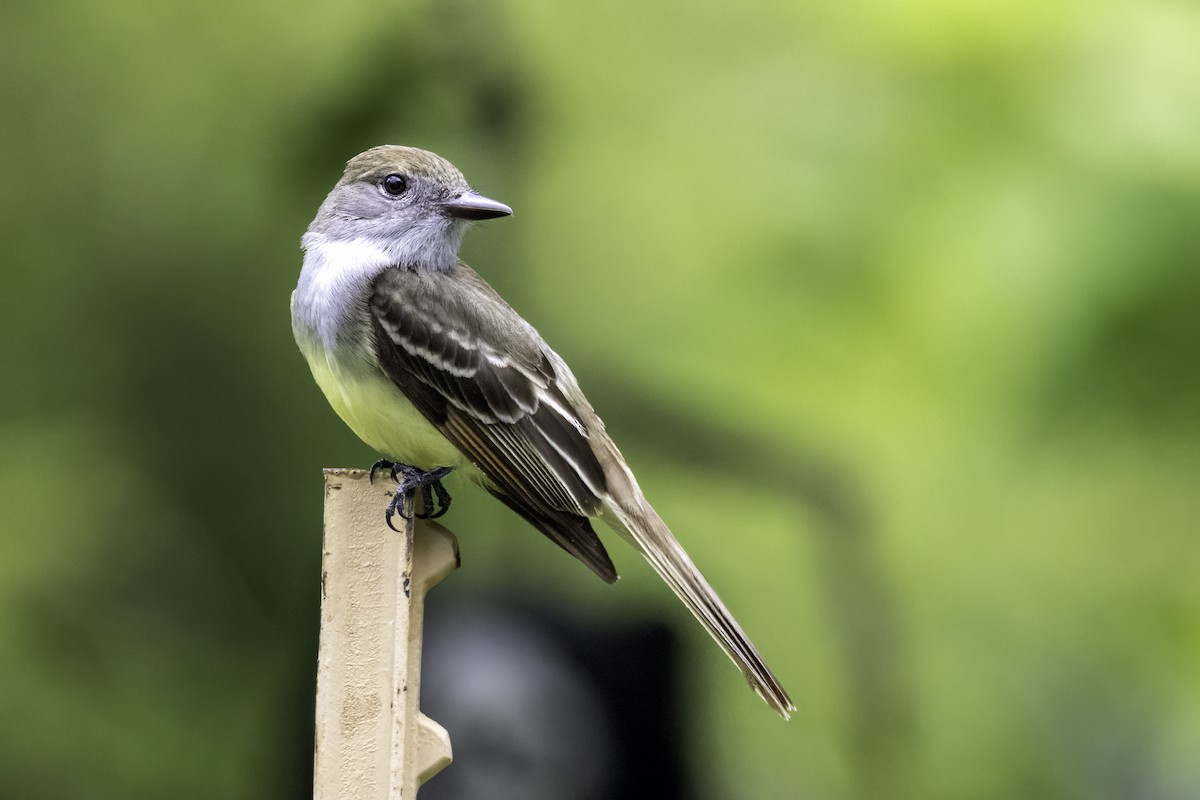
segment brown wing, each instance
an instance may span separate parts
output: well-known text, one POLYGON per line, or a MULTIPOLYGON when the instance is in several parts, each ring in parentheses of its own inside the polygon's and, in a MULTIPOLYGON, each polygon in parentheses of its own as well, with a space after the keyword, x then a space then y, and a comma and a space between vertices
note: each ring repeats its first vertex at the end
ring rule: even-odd
POLYGON ((425 416, 489 478, 491 492, 608 582, 616 581, 616 570, 587 518, 598 512, 607 489, 604 472, 592 449, 588 431, 560 387, 559 378, 540 337, 480 277, 463 264, 452 275, 396 268, 384 271, 375 282, 369 303, 377 355, 383 370, 425 416))

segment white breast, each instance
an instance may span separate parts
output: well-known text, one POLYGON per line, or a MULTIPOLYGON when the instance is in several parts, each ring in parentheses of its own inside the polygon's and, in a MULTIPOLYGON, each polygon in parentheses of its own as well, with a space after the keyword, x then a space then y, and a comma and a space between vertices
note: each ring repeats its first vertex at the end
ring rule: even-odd
POLYGON ((390 459, 426 470, 441 466, 462 467, 468 463, 463 455, 423 416, 381 370, 373 350, 367 304, 370 287, 378 273, 390 263, 387 254, 368 243, 357 241, 345 243, 329 242, 311 233, 305 236, 305 259, 298 286, 292 297, 292 316, 294 335, 316 381, 335 411, 363 441, 390 459))

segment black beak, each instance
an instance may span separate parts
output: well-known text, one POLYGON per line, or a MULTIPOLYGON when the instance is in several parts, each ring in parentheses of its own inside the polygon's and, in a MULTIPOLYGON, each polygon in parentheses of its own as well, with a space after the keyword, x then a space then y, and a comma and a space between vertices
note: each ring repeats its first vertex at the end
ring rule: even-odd
POLYGON ((468 191, 450 200, 446 201, 443 205, 449 215, 454 217, 467 220, 482 220, 511 215, 513 210, 507 205, 478 194, 472 191, 468 191))

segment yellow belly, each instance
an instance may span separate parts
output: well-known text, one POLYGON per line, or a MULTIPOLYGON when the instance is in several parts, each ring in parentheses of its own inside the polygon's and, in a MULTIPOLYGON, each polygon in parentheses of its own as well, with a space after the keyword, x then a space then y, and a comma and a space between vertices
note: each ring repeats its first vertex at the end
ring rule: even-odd
POLYGON ((308 359, 315 379, 335 411, 362 440, 388 458, 426 470, 441 466, 461 467, 469 465, 466 458, 426 419, 397 387, 381 373, 352 375, 320 355, 308 359))

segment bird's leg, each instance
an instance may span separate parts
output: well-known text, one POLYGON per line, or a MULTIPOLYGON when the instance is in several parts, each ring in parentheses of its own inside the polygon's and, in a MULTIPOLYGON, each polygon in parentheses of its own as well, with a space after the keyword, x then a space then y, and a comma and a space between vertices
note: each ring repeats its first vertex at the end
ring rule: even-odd
POLYGON ((450 505, 451 499, 449 492, 445 489, 441 479, 446 476, 452 471, 453 467, 439 467, 427 472, 421 473, 419 486, 421 490, 424 512, 413 516, 419 519, 435 519, 446 513, 450 505), (435 494, 438 502, 435 507, 434 496, 435 494))
MULTIPOLYGON (((442 516, 448 511, 451 501, 451 497, 439 478, 422 486, 422 499, 427 513, 417 515, 418 518, 427 519, 435 519, 442 516), (437 497, 437 511, 431 511, 435 508, 431 494, 437 497)), ((446 470, 447 475, 451 468, 440 468, 446 470)))
POLYGON ((452 471, 453 467, 438 467, 425 472, 413 466, 382 460, 372 467, 372 476, 376 469, 388 469, 398 484, 395 494, 385 509, 385 518, 389 527, 397 531, 391 520, 398 513, 404 520, 410 517, 404 510, 405 501, 409 495, 417 489, 421 490, 425 512, 411 515, 420 519, 430 519, 439 517, 447 511, 452 499, 440 480, 452 471), (433 501, 434 493, 437 498, 437 507, 433 501))

